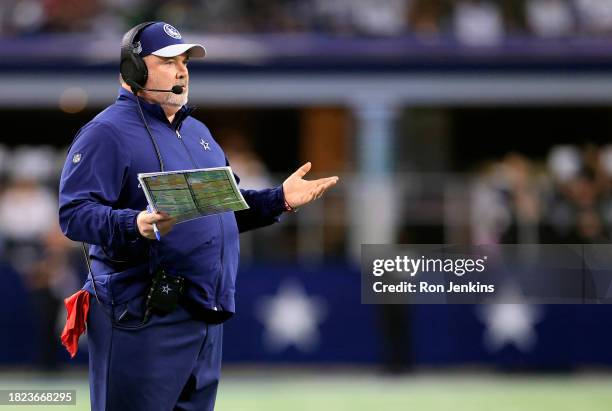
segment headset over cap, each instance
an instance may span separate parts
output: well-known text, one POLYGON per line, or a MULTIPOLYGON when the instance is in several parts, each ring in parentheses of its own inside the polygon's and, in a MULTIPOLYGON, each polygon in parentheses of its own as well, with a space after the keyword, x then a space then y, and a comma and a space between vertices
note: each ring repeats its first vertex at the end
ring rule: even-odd
POLYGON ((205 56, 205 48, 199 44, 184 43, 180 32, 171 25, 164 22, 147 22, 138 25, 129 30, 123 37, 121 48, 120 72, 123 79, 135 92, 143 88, 146 83, 148 72, 143 57, 151 54, 161 57, 173 57, 188 52, 189 57, 197 57, 201 58, 205 56))

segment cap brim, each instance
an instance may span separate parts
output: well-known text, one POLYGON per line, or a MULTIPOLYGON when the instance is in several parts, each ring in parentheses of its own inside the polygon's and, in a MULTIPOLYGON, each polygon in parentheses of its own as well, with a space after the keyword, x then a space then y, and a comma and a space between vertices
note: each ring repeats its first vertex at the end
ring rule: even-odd
POLYGON ((202 45, 198 44, 176 44, 167 46, 153 52, 151 54, 161 57, 174 57, 182 54, 188 52, 189 57, 193 57, 200 58, 204 57, 206 53, 205 49, 202 45))

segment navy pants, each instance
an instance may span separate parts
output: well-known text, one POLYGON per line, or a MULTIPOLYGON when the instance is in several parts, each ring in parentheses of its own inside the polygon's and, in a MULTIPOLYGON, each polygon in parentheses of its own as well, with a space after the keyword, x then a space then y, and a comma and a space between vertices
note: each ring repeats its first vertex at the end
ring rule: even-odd
POLYGON ((222 350, 222 325, 214 325, 195 319, 182 307, 165 316, 153 315, 146 324, 141 325, 144 309, 144 297, 138 297, 125 304, 113 307, 103 306, 92 296, 88 320, 89 368, 89 379, 92 411, 128 411, 213 410, 220 374, 222 350), (110 314, 115 320, 115 327, 110 320, 110 314))

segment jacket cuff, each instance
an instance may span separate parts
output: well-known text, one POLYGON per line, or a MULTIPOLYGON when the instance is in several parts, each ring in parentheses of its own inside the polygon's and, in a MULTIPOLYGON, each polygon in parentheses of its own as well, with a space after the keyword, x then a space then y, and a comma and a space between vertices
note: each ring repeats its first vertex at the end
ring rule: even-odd
POLYGON ((271 200, 270 209, 273 216, 278 216, 287 210, 285 206, 285 198, 282 183, 281 185, 271 190, 271 200))
POLYGON ((125 233, 127 240, 131 241, 138 240, 140 237, 136 221, 137 217, 140 212, 136 210, 128 209, 118 210, 119 216, 119 224, 121 231, 125 233))

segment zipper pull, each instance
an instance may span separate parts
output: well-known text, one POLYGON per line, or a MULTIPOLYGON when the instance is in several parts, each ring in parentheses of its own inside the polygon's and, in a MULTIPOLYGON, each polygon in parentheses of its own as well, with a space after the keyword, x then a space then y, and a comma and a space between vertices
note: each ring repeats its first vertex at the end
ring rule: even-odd
POLYGON ((176 131, 175 129, 178 138, 181 139, 182 139, 182 137, 177 129, 176 131))

